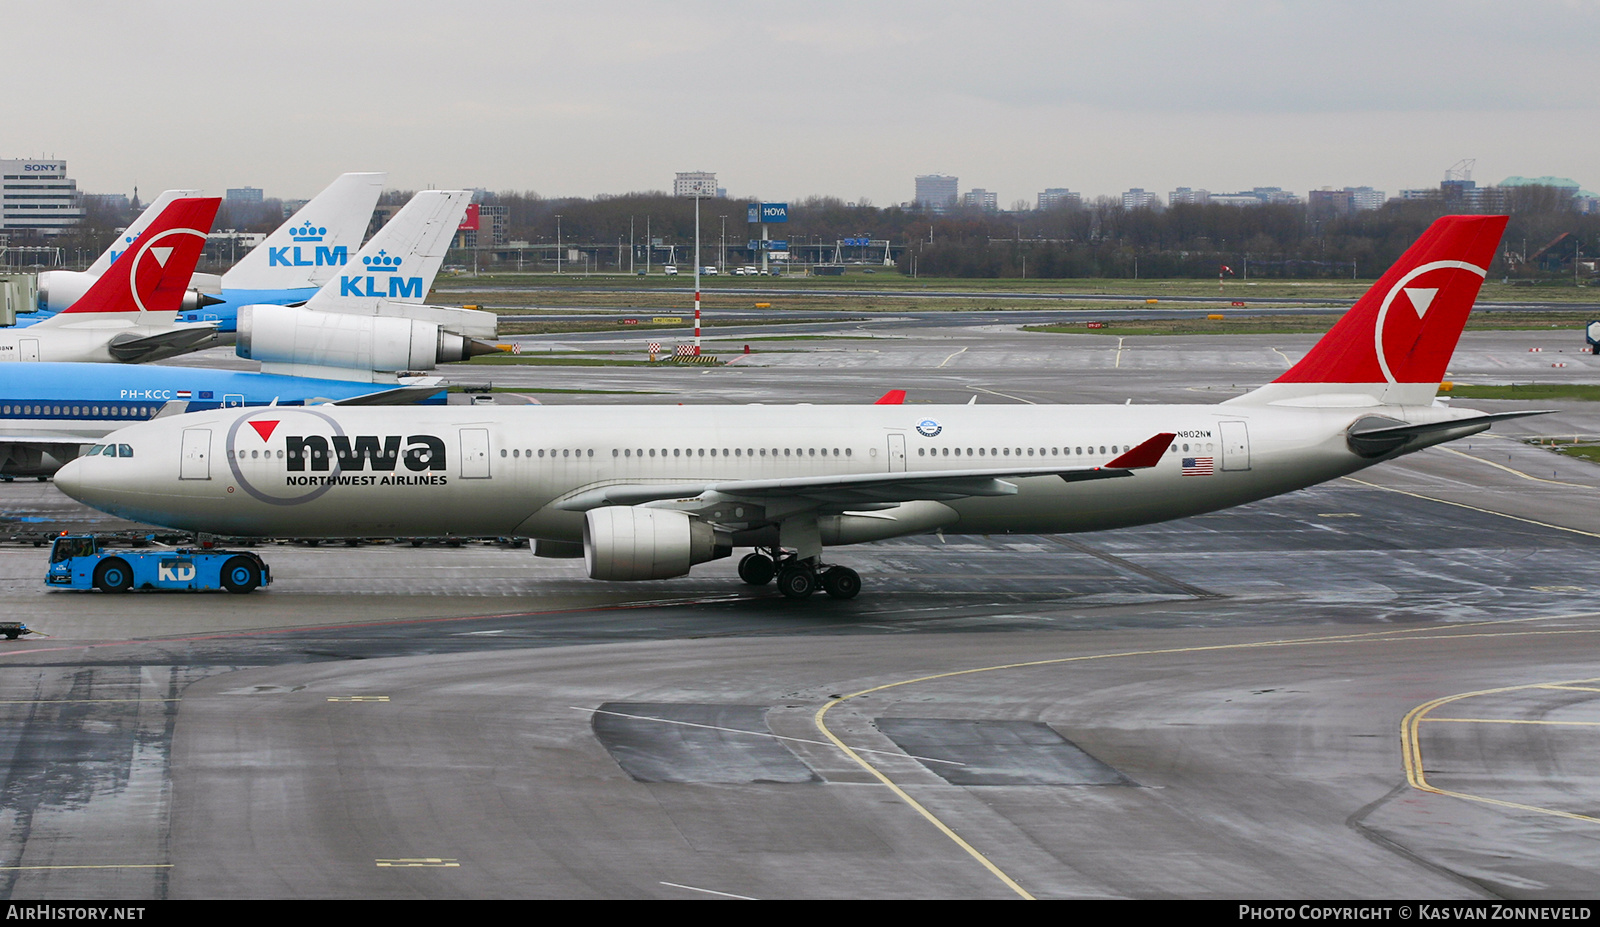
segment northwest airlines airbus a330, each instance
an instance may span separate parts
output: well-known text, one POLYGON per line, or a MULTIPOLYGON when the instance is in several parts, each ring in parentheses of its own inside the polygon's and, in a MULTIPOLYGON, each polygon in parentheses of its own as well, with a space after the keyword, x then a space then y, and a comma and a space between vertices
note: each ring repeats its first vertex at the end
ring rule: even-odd
POLYGON ((1081 532, 1156 522, 1234 506, 1323 482, 1426 447, 1481 432, 1494 421, 1534 412, 1488 414, 1436 404, 1435 395, 1506 224, 1505 217, 1468 216, 1437 221, 1304 358, 1274 382, 1218 405, 613 407, 261 408, 188 414, 131 426, 106 440, 135 449, 134 457, 90 453, 61 469, 56 483, 72 497, 116 515, 175 528, 228 535, 310 537, 441 535, 532 537, 541 556, 584 556, 590 577, 605 580, 667 579, 743 546, 756 548, 740 563, 740 577, 799 599, 820 588, 841 599, 859 592, 860 576, 846 567, 823 564, 823 548, 919 533, 1081 532))

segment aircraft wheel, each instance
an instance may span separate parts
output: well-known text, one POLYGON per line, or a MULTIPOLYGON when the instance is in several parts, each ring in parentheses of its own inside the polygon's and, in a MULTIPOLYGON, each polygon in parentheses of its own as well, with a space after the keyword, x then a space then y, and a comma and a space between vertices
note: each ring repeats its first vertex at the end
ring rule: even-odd
POLYGON ((103 592, 112 593, 122 593, 131 589, 133 584, 131 568, 127 562, 119 558, 113 558, 101 562, 96 568, 93 580, 95 586, 103 592))
POLYGON ((260 571, 255 563, 244 557, 233 557, 224 564, 221 574, 222 585, 228 592, 236 594, 248 594, 260 585, 260 571))
POLYGON ((738 571, 741 580, 747 584, 755 586, 761 586, 771 582, 777 571, 774 562, 768 557, 760 553, 752 552, 740 560, 738 571))
POLYGON ((824 572, 821 577, 821 584, 826 593, 833 598, 844 600, 853 598, 860 593, 862 586, 861 580, 857 572, 846 567, 836 566, 824 572))
POLYGON ((786 566, 777 573, 777 586, 784 596, 793 599, 804 599, 815 593, 817 586, 817 580, 813 571, 806 566, 786 566))

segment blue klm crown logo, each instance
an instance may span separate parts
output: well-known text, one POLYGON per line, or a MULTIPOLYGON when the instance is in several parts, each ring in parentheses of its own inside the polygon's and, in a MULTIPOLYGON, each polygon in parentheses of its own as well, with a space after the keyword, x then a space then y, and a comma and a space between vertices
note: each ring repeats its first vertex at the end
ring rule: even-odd
POLYGON ((361 258, 369 271, 391 273, 397 272, 402 262, 402 258, 389 256, 385 250, 381 249, 377 256, 369 256, 361 258))
POLYGON ((327 232, 326 228, 312 225, 308 220, 299 227, 291 229, 291 239, 295 242, 322 242, 327 232))

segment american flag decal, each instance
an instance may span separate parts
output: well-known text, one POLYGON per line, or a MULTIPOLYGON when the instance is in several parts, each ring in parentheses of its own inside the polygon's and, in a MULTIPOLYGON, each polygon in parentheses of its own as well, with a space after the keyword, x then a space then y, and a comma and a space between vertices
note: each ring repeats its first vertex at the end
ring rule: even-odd
POLYGON ((1214 474, 1213 457, 1201 457, 1189 458, 1182 458, 1182 476, 1209 476, 1214 474))

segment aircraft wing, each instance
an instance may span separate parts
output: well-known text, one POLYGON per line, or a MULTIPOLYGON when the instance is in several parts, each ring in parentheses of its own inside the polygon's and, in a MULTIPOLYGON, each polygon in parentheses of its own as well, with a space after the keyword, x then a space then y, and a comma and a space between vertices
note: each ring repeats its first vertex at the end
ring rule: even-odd
POLYGON ((404 405, 416 403, 439 393, 446 388, 442 382, 429 385, 412 384, 334 401, 331 405, 344 406, 404 405))
POLYGON ((1067 482, 1127 477, 1157 464, 1176 435, 1162 432, 1102 466, 1092 467, 1045 466, 959 470, 883 472, 760 480, 740 480, 671 484, 621 484, 590 490, 554 504, 557 509, 580 512, 609 505, 633 505, 670 500, 710 502, 735 499, 770 502, 781 499, 821 506, 846 506, 926 500, 941 501, 973 496, 997 496, 1017 493, 1017 487, 1005 478, 1055 476, 1067 482))
POLYGON ((107 346, 112 358, 125 363, 140 363, 163 359, 191 352, 209 346, 217 339, 217 326, 213 323, 193 323, 152 335, 140 336, 126 333, 114 337, 107 346))
POLYGON ((39 434, 0 434, 0 447, 11 445, 49 447, 85 446, 101 442, 103 438, 80 435, 60 434, 61 433, 47 435, 39 434))

